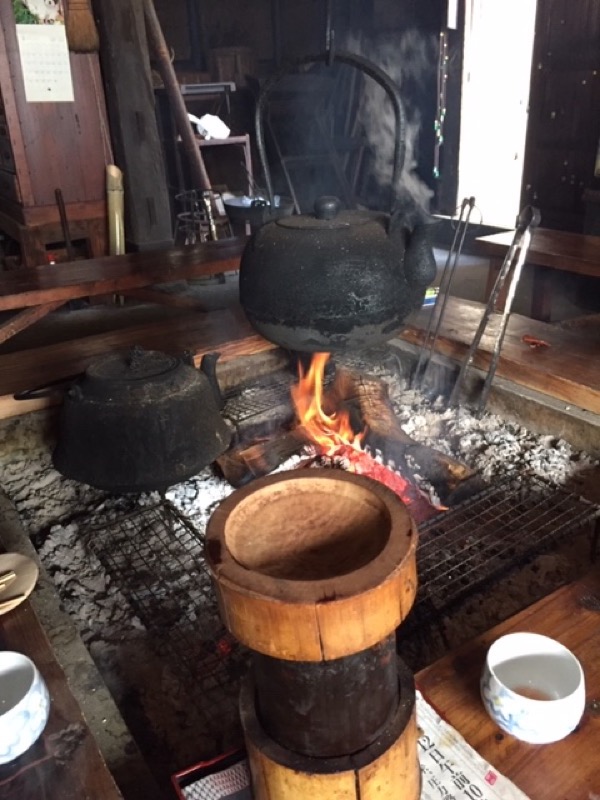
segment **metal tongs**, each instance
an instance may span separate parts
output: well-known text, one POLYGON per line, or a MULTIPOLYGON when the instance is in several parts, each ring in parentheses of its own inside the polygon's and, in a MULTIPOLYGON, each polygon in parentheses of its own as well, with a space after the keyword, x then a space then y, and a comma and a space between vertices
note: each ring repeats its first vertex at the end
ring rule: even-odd
POLYGON ((432 358, 435 346, 439 333, 458 260, 461 254, 472 211, 475 205, 475 197, 463 198, 459 217, 452 242, 440 280, 437 296, 429 318, 428 326, 421 347, 417 364, 412 376, 411 383, 411 389, 421 389, 425 384, 425 380, 432 358))
POLYGON ((507 278, 511 274, 495 340, 489 367, 475 413, 479 417, 484 411, 495 374, 514 298, 531 240, 533 230, 539 225, 541 218, 539 210, 531 206, 526 206, 519 215, 513 240, 498 274, 474 338, 463 362, 449 400, 449 405, 457 405, 465 382, 465 378, 471 366, 491 316, 496 312, 497 303, 507 278))

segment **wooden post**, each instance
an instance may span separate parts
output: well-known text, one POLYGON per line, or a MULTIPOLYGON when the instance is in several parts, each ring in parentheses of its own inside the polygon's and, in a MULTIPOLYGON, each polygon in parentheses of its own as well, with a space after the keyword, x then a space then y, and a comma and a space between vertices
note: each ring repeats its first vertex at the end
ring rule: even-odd
POLYGON ((163 154, 156 121, 154 92, 152 84, 144 20, 143 0, 96 0, 94 8, 99 27, 101 46, 100 53, 116 163, 124 174, 125 210, 125 236, 128 249, 138 250, 157 249, 172 245, 173 239, 170 202, 163 154))
POLYGON ((156 62, 172 107, 174 118, 191 171, 193 186, 206 191, 211 191, 211 184, 193 131, 188 116, 188 112, 183 99, 175 71, 171 62, 171 57, 154 6, 153 0, 143 0, 145 19, 150 44, 156 58, 156 62))

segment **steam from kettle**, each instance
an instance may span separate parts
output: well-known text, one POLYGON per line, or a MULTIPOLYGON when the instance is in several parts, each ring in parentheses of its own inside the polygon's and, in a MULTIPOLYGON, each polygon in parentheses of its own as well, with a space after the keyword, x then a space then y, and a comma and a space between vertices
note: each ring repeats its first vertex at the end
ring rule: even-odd
MULTIPOLYGON (((415 30, 408 30, 401 34, 374 38, 350 36, 344 44, 344 49, 362 55, 375 63, 399 85, 404 103, 407 120, 406 131, 406 156, 401 178, 401 186, 419 206, 428 211, 433 191, 416 173, 417 161, 416 156, 421 125, 421 111, 409 103, 402 88, 409 81, 418 87, 436 71, 437 41, 434 35, 426 36, 415 30)), ((393 112, 390 103, 383 90, 372 81, 368 81, 368 89, 361 99, 359 111, 360 120, 374 153, 374 177, 380 186, 388 186, 392 169, 394 143, 396 135, 393 112)))

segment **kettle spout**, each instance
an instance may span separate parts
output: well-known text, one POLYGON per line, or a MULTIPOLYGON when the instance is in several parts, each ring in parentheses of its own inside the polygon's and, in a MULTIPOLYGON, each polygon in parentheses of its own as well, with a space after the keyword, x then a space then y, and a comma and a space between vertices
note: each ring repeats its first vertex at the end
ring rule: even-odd
POLYGON ((219 386, 216 371, 217 362, 221 353, 205 353, 202 357, 199 368, 202 373, 207 377, 211 389, 218 409, 222 410, 225 404, 225 402, 219 386))
POLYGON ((436 275, 437 267, 433 251, 432 236, 434 224, 430 223, 418 223, 409 235, 405 251, 404 270, 408 282, 416 287, 424 289, 434 281, 436 275))

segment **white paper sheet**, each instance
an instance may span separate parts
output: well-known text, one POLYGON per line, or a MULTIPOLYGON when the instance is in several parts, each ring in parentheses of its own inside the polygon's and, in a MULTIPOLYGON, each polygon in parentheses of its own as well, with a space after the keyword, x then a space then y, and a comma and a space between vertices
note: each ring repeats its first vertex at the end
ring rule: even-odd
POLYGON ((27 102, 70 102, 74 100, 71 70, 65 27, 59 24, 20 24, 16 26, 26 98, 27 102))
POLYGON ((444 721, 417 691, 417 722, 422 733, 418 741, 420 765, 422 770, 423 786, 421 800, 514 800, 528 800, 527 796, 510 781, 498 772, 471 747, 458 732, 444 721))

